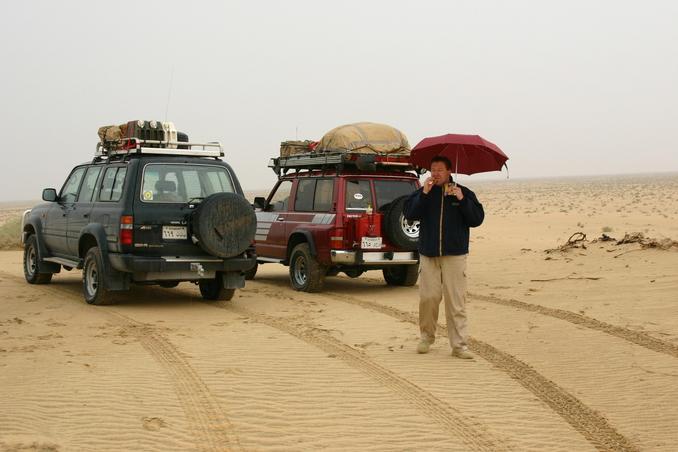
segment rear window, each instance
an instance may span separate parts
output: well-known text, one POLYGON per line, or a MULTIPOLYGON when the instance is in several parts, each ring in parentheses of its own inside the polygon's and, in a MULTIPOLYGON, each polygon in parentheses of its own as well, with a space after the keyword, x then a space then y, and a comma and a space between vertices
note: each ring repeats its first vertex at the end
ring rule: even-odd
POLYGON ((378 210, 383 211, 389 207, 391 202, 399 197, 411 194, 412 192, 416 190, 416 186, 415 181, 395 180, 375 180, 374 185, 376 197, 377 207, 378 210))
POLYGON ((354 180, 346 180, 346 189, 345 193, 346 207, 345 205, 347 211, 362 211, 367 210, 368 206, 372 207, 372 194, 370 181, 363 179, 358 179, 354 180))
POLYGON ((204 198, 216 193, 225 192, 234 193, 232 180, 226 168, 213 165, 162 164, 149 164, 144 168, 142 188, 140 196, 142 201, 150 203, 183 203, 193 200, 204 198))

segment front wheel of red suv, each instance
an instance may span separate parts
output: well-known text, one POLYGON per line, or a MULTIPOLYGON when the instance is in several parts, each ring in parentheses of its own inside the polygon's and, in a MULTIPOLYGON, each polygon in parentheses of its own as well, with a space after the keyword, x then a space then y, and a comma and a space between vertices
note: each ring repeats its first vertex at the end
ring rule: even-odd
POLYGON ((322 289, 327 271, 327 267, 321 264, 312 256, 308 243, 302 243, 294 247, 291 254, 289 262, 289 272, 292 287, 296 290, 306 292, 317 292, 322 289))

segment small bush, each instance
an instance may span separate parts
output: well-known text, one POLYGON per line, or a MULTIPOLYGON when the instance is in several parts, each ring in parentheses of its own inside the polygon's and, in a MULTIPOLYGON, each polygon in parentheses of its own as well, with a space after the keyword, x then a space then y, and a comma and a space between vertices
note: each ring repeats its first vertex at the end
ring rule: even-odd
POLYGON ((21 240, 20 236, 21 232, 21 215, 6 221, 4 224, 0 225, 0 250, 19 249, 21 248, 21 240))
POLYGON ((602 232, 605 233, 609 233, 613 231, 613 228, 609 226, 606 226, 602 228, 602 232))

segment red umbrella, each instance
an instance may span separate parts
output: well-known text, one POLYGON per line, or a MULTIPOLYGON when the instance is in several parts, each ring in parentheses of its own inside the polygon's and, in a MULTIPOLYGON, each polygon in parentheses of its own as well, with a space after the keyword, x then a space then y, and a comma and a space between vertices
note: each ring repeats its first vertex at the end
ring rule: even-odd
POLYGON ((432 158, 439 155, 447 157, 451 162, 456 172, 468 175, 483 172, 500 171, 509 158, 494 144, 477 135, 447 134, 440 136, 425 138, 411 150, 410 160, 413 164, 430 170, 432 158))

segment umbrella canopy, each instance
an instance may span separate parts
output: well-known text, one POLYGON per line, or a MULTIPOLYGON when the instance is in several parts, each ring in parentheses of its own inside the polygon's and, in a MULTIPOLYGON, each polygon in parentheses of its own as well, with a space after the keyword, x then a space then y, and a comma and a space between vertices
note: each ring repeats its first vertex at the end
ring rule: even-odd
POLYGON ((412 149, 410 157, 412 164, 430 170, 432 158, 439 155, 446 157, 451 161, 453 170, 457 173, 469 175, 482 172, 497 171, 501 170, 508 158, 496 145, 477 135, 447 134, 440 136, 425 138, 412 149))

